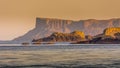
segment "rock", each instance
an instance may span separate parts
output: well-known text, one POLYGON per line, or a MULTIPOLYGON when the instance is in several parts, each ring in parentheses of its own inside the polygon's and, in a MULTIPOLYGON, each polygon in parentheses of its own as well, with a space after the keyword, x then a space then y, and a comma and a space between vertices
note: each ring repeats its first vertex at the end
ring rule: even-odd
POLYGON ((86 40, 92 40, 93 38, 93 36, 89 35, 87 35, 85 36, 86 40))
POLYGON ((104 35, 109 36, 115 37, 116 32, 117 33, 120 33, 120 27, 110 27, 112 28, 108 28, 104 30, 104 35))
POLYGON ((90 43, 95 44, 120 44, 120 27, 108 27, 110 28, 106 28, 103 32, 103 34, 100 34, 94 37, 90 42, 90 43))
POLYGON ((34 40, 31 42, 67 42, 80 41, 85 39, 85 36, 83 32, 79 31, 75 31, 71 33, 64 33, 56 32, 47 37, 39 39, 34 40))
POLYGON ((114 34, 115 38, 120 40, 120 32, 114 34))
POLYGON ((71 33, 72 35, 76 36, 80 36, 81 38, 85 38, 85 36, 84 32, 80 31, 75 31, 71 33))
POLYGON ((101 20, 90 19, 86 20, 75 21, 71 20, 56 19, 50 18, 36 18, 36 24, 35 28, 31 30, 24 35, 16 38, 11 41, 14 42, 21 42, 19 43, 26 42, 30 42, 34 39, 32 38, 37 39, 47 37, 51 35, 51 34, 55 32, 68 33, 72 32, 76 30, 79 30, 84 32, 85 34, 94 36, 103 32, 103 30, 109 27, 119 27, 120 25, 120 20, 119 18, 117 19, 101 20))
POLYGON ((75 43, 78 44, 120 44, 120 28, 118 27, 110 27, 112 28, 108 28, 104 30, 103 34, 99 34, 93 37, 89 36, 86 36, 86 40, 84 41, 80 41, 75 43))

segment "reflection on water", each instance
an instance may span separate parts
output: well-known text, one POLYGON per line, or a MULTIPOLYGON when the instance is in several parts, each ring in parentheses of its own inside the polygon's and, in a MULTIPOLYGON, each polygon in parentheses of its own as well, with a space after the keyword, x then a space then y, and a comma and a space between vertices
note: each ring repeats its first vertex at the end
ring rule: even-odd
POLYGON ((67 48, 67 45, 65 48, 64 46, 59 49, 59 46, 57 47, 52 46, 52 48, 44 47, 44 48, 40 46, 33 47, 33 50, 31 46, 30 48, 28 47, 0 47, 0 67, 3 68, 38 68, 42 67, 46 68, 120 68, 120 46, 118 45, 115 46, 71 46, 67 48), (38 50, 35 50, 36 49, 38 50))

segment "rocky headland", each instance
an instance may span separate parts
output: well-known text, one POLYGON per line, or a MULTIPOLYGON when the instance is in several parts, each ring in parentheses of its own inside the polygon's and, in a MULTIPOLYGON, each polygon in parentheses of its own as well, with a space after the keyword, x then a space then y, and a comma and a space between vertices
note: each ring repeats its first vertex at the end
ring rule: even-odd
POLYGON ((113 27, 120 27, 120 18, 111 19, 105 20, 98 20, 94 19, 82 20, 77 21, 69 20, 60 19, 48 18, 36 18, 36 24, 35 28, 31 30, 24 35, 16 38, 12 40, 12 42, 17 43, 29 42, 29 43, 34 39, 46 38, 47 37, 51 35, 55 32, 62 33, 70 33, 76 31, 74 30, 78 30, 84 32, 85 35, 88 35, 95 36, 102 33, 106 28, 113 27))
POLYGON ((106 28, 103 32, 102 34, 99 34, 95 36, 91 39, 88 39, 84 41, 80 41, 72 44, 84 44, 82 43, 87 44, 120 44, 120 27, 112 27, 110 28, 106 28))
POLYGON ((110 27, 112 28, 107 28, 103 31, 104 32, 95 36, 86 35, 86 37, 84 33, 85 32, 80 31, 76 31, 69 33, 62 33, 56 32, 47 37, 38 39, 35 39, 31 42, 35 43, 48 42, 71 42, 71 44, 120 44, 120 27, 110 27))

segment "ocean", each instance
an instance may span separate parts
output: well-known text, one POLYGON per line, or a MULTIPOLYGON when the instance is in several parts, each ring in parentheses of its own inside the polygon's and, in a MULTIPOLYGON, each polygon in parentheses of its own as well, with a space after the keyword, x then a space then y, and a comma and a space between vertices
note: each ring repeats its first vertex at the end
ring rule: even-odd
POLYGON ((24 46, 20 44, 0 44, 0 68, 120 68, 120 45, 118 44, 99 44, 95 45, 95 44, 81 44, 76 45, 72 44, 60 44, 56 45, 52 44, 47 45, 32 45, 24 46))

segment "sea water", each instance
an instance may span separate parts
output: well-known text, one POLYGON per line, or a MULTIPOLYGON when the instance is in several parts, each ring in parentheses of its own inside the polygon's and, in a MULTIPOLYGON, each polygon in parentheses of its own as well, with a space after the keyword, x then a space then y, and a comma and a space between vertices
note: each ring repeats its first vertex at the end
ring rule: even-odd
POLYGON ((110 44, 112 45, 106 44, 96 44, 98 45, 90 44, 86 44, 76 45, 72 44, 64 45, 65 44, 59 45, 52 45, 54 44, 46 45, 32 45, 24 46, 20 44, 0 44, 0 68, 120 68, 120 45, 118 44, 110 44))

